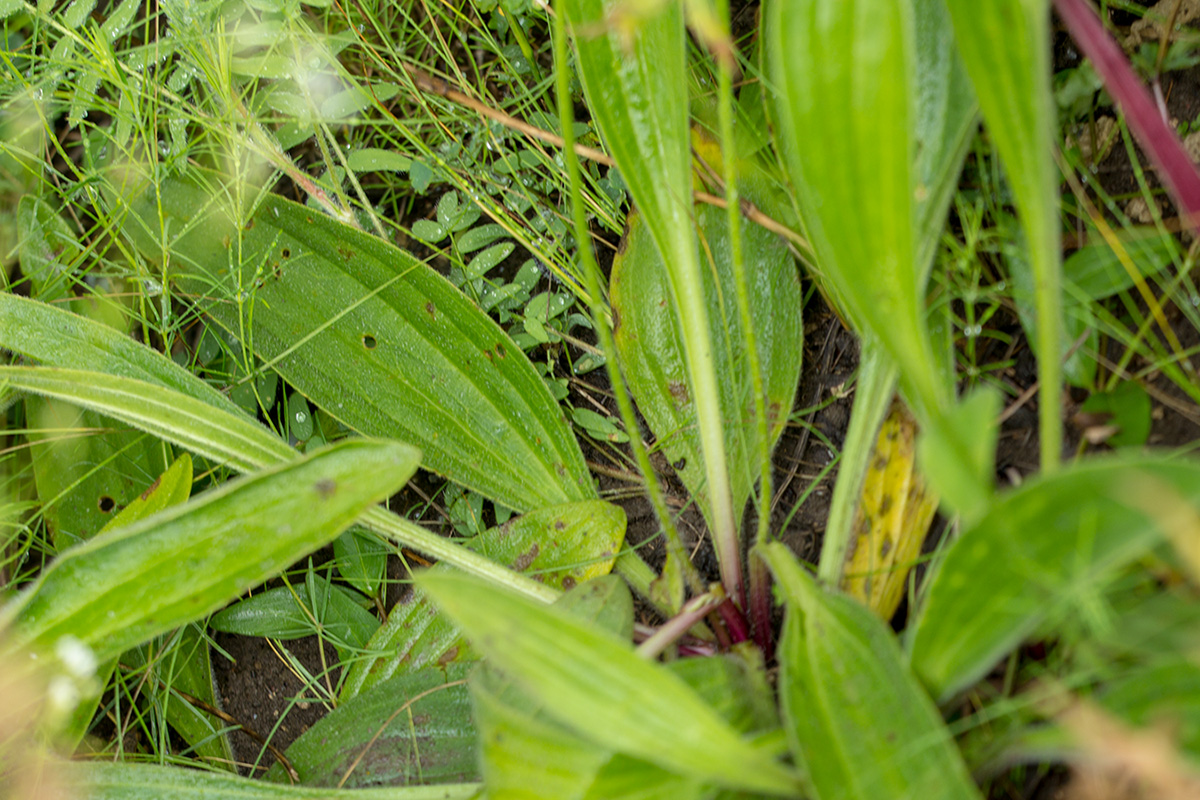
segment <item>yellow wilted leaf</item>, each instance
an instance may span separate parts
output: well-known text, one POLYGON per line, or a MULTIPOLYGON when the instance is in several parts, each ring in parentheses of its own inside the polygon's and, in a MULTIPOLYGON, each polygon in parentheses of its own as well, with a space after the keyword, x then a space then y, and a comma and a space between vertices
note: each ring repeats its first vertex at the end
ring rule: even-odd
POLYGON ((841 588, 885 619, 890 619, 899 604, 908 574, 918 555, 937 505, 937 498, 916 469, 915 458, 916 422, 901 402, 895 399, 881 427, 873 456, 866 475, 854 524, 855 537, 848 550, 841 588))

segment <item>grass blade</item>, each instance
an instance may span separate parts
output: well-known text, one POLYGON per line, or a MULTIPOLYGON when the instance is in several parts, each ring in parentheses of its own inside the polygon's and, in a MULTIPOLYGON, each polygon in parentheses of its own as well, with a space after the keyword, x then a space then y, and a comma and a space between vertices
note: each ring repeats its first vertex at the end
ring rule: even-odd
POLYGON ((108 532, 62 554, 31 587, 4 608, 4 619, 11 624, 10 648, 15 644, 34 649, 50 649, 58 639, 69 634, 91 647, 98 661, 108 659, 160 633, 202 617, 292 564, 296 559, 328 543, 366 507, 383 500, 403 486, 418 464, 419 451, 399 443, 358 440, 333 446, 314 455, 242 478, 135 524, 108 532))
POLYGON ((938 711, 907 668, 894 635, 885 623, 856 601, 823 591, 783 544, 768 544, 765 554, 788 606, 779 653, 781 665, 780 685, 788 735, 797 761, 806 767, 814 795, 825 800, 836 798, 868 800, 883 797, 968 798, 980 796, 938 711))
POLYGON ((983 676, 1000 658, 1049 619, 1068 610, 1070 601, 1105 577, 1112 570, 1142 555, 1168 532, 1182 524, 1177 511, 1200 507, 1200 465, 1193 461, 1164 461, 1160 458, 1136 457, 1097 459, 1027 484, 996 501, 985 516, 952 544, 930 585, 910 649, 913 668, 941 703, 983 676))

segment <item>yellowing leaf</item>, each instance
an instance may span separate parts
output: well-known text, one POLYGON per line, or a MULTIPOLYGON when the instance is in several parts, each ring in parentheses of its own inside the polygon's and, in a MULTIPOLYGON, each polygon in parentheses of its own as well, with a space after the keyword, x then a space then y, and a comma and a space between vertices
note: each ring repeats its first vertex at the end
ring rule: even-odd
POLYGON ((890 619, 899 604, 907 576, 916 559, 937 506, 937 499, 916 469, 915 457, 916 423, 909 411, 896 399, 880 429, 874 454, 869 465, 853 527, 855 535, 847 554, 842 587, 849 594, 862 602, 885 619, 890 619))

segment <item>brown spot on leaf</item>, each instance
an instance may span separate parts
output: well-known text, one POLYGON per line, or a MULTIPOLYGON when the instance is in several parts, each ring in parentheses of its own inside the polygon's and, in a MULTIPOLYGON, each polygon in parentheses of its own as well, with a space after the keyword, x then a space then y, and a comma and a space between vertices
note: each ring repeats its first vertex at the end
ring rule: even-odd
POLYGON ((675 401, 677 407, 681 408, 690 402, 690 396, 686 384, 678 381, 670 381, 667 388, 675 401))
POLYGON ((886 558, 893 548, 894 544, 892 537, 890 536, 885 536, 881 545, 879 553, 882 558, 886 558))
POLYGON ((455 660, 459 653, 459 647, 456 645, 447 650, 438 660, 438 665, 444 667, 455 660))
POLYGON ((291 257, 291 250, 287 247, 283 247, 280 252, 282 258, 286 259, 291 257))
POLYGON ((496 355, 502 359, 506 357, 506 351, 502 343, 497 343, 495 349, 496 355))
POLYGON ((575 586, 577 582, 574 577, 568 575, 563 577, 561 583, 563 590, 569 590, 575 586))
POLYGON ((425 310, 427 314, 432 318, 430 319, 436 320, 436 310, 435 305, 431 302, 427 302, 425 305, 425 310))
POLYGON ((348 261, 352 259, 355 255, 354 251, 339 246, 337 249, 338 253, 342 256, 344 260, 348 261))
POLYGON ((231 238, 227 233, 222 239, 222 244, 225 249, 229 249, 231 246, 231 238))
POLYGON ((335 493, 337 486, 336 481, 328 478, 323 478, 316 481, 314 485, 314 489, 321 498, 326 499, 330 497, 335 493))
POLYGON ((244 230, 248 231, 252 229, 255 225, 255 219, 251 218, 245 223, 244 230))
POLYGON ((141 494, 141 499, 146 500, 157 488, 160 484, 161 480, 161 476, 155 479, 153 483, 141 494))
POLYGON ((561 519, 556 519, 554 525, 555 529, 560 531, 565 529, 565 522, 561 519))
POLYGON ((531 565, 537 557, 540 551, 538 544, 534 542, 529 550, 519 556, 512 564, 512 569, 519 572, 523 571, 531 565))

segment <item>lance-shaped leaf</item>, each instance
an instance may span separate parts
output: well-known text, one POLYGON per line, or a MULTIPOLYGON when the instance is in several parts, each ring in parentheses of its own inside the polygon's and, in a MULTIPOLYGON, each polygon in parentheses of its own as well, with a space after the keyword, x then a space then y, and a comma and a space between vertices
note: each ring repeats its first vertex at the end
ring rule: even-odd
POLYGON ((973 83, 991 140, 1002 160, 1027 239, 1036 294, 1037 341, 1040 393, 1039 401, 1042 467, 1053 470, 1061 457, 1061 343, 1060 234, 1058 215, 1058 174, 1052 157, 1055 113, 1050 85, 1050 36, 1048 4, 1042 0, 998 0, 979 4, 968 0, 946 0, 962 57, 973 83))
POLYGON ((338 789, 283 785, 230 775, 148 764, 94 763, 56 764, 56 776, 90 800, 159 800, 167 796, 181 800, 226 800, 234 797, 246 800, 468 800, 479 796, 480 786, 476 783, 445 784, 427 787, 338 789))
POLYGON ((222 207, 220 198, 196 185, 174 180, 134 201, 125 233, 153 259, 170 252, 177 286, 198 297, 205 311, 317 405, 361 434, 406 440, 424 449, 424 466, 517 510, 595 497, 595 490, 577 443, 543 379, 505 332, 437 272, 392 245, 283 198, 266 194, 244 219, 222 207), (162 214, 171 233, 165 244, 146 230, 162 214))
POLYGON ((468 575, 424 573, 416 581, 461 625, 475 645, 497 666, 507 673, 557 721, 595 743, 654 763, 666 769, 733 788, 782 795, 794 795, 799 787, 797 777, 767 750, 742 737, 688 685, 668 669, 640 658, 629 643, 585 623, 559 609, 537 604, 507 591, 488 586, 468 575))
MULTIPOLYGON (((614 504, 596 500, 543 508, 489 529, 464 546, 518 572, 525 573, 556 589, 567 589, 611 573, 615 555, 624 540, 626 520, 624 511, 614 504)), ((410 672, 432 663, 463 659, 469 651, 457 625, 441 614, 420 589, 414 589, 410 598, 394 606, 385 622, 366 645, 367 655, 354 661, 347 671, 340 696, 342 701, 401 672, 410 672)))
POLYGON ((954 742, 935 706, 907 668, 895 636, 885 623, 857 602, 821 589, 786 547, 775 542, 764 550, 787 606, 784 633, 779 647, 781 704, 794 757, 806 768, 813 795, 823 800, 850 799, 872 800, 880 797, 964 798, 979 797, 954 742))
POLYGON ((140 380, 172 389, 237 417, 246 418, 245 412, 217 390, 170 359, 118 331, 89 319, 46 304, 7 293, 0 293, 0 346, 50 366, 91 371, 140 380))
POLYGON ((912 668, 941 703, 982 677, 1000 658, 1057 613, 1065 611, 1070 600, 1117 567, 1143 554, 1165 534, 1190 523, 1200 502, 1200 465, 1194 460, 1167 461, 1143 456, 1095 460, 1029 483, 995 502, 986 515, 954 542, 929 587, 911 647, 912 668))
POLYGON ((243 472, 292 459, 297 453, 256 422, 249 420, 242 412, 230 413, 188 396, 139 380, 83 370, 50 367, 4 366, 0 368, 0 380, 15 388, 68 401, 130 424, 243 472))
POLYGON ((99 536, 61 555, 34 584, 4 608, 3 620, 12 626, 9 644, 49 650, 60 637, 71 635, 90 647, 101 661, 154 636, 206 615, 331 540, 364 510, 398 490, 418 466, 419 451, 399 443, 358 440, 333 446, 314 455, 240 479, 139 522, 99 536))
MULTIPOLYGON (((244 472, 296 458, 296 452, 266 428, 252 420, 209 385, 177 366, 168 358, 96 322, 34 302, 0 293, 0 345, 51 365, 72 367, 59 370, 29 367, 0 367, 0 386, 5 380, 14 388, 64 399, 147 431, 244 472), (63 342, 55 339, 60 330, 63 342)), ((475 574, 484 575, 548 602, 556 595, 549 587, 527 580, 441 536, 384 509, 370 507, 361 517, 362 524, 404 545, 475 574)))
MULTIPOLYGON (((625 238, 612 266, 611 295, 617 321, 615 336, 625 375, 638 405, 670 461, 712 525, 699 424, 688 380, 675 306, 670 301, 667 271, 640 212, 630 212, 625 238)), ((735 293, 728 220, 725 211, 708 205, 695 207, 697 230, 713 263, 702 274, 714 359, 726 421, 722 431, 729 460, 731 490, 735 514, 743 509, 756 477, 754 403, 747 374, 747 354, 741 323, 732 303, 735 293)), ((764 379, 768 420, 768 448, 772 448, 783 430, 795 396, 803 353, 802 296, 795 263, 783 240, 757 225, 744 227, 742 244, 759 361, 764 379)))
POLYGON ((576 63, 593 117, 664 261, 671 302, 677 313, 688 390, 695 410, 705 471, 714 541, 727 591, 740 603, 742 595, 737 532, 738 510, 733 507, 724 433, 725 421, 717 373, 716 352, 721 343, 713 340, 691 215, 692 182, 686 75, 686 34, 681 3, 662 4, 636 19, 607 13, 622 6, 613 0, 563 0, 559 7, 572 27, 577 55, 576 63))
MULTIPOLYGON (((471 703, 465 680, 470 665, 456 663, 445 670, 433 667, 389 679, 337 707, 298 738, 286 751, 304 786, 351 787, 433 785, 478 779, 477 756, 475 750, 476 731, 471 718, 471 703)), ((290 779, 278 761, 265 776, 266 780, 285 784, 290 779)))
POLYGON ((949 393, 936 368, 924 315, 924 266, 918 264, 914 129, 915 125, 913 19, 910 5, 887 0, 771 2, 763 21, 770 77, 774 84, 780 144, 790 170, 795 195, 825 283, 854 326, 878 338, 900 369, 902 383, 924 412, 934 412, 948 405, 949 393))

